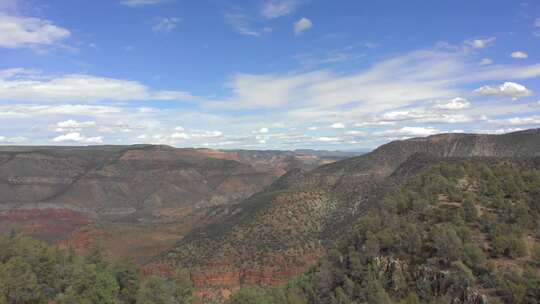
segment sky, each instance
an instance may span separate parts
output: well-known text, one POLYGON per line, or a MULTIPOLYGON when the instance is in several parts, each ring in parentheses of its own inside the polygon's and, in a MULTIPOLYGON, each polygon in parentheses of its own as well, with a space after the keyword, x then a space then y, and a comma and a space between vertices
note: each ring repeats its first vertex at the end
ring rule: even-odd
POLYGON ((298 149, 357 150, 370 149, 389 141, 449 132, 486 133, 505 133, 540 126, 540 0, 407 0, 248 0, 0 0, 0 145, 33 145, 162 144, 180 147, 204 147, 222 149, 298 149))

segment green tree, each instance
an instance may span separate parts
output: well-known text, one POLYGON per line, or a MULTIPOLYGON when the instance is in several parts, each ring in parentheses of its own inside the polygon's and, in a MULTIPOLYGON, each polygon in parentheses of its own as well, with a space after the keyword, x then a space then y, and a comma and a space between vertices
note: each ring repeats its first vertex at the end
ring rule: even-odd
POLYGON ((371 259, 378 256, 380 252, 380 243, 376 235, 368 231, 366 234, 366 239, 362 247, 362 253, 365 258, 370 259, 371 259))
POLYGON ((371 273, 366 279, 363 284, 362 291, 367 303, 388 304, 392 303, 391 299, 389 295, 384 288, 380 280, 376 278, 371 273))
POLYGON ((538 267, 540 267, 540 244, 535 244, 531 251, 531 255, 533 264, 534 264, 538 267))
POLYGON ((417 294, 413 292, 412 292, 404 299, 399 303, 402 304, 421 304, 420 300, 417 294))
POLYGON ((463 256, 463 260, 466 265, 474 269, 480 269, 484 268, 487 260, 487 258, 483 250, 475 244, 471 243, 467 243, 464 245, 463 256))
POLYGON ((114 304, 118 303, 119 288, 116 279, 112 274, 93 264, 84 264, 80 262, 80 263, 74 266, 74 272, 70 282, 71 283, 64 294, 59 297, 59 303, 64 304, 114 304))
POLYGON ((175 303, 180 304, 188 304, 193 302, 193 297, 194 287, 192 282, 190 273, 187 269, 179 268, 175 272, 172 278, 173 290, 173 296, 175 300, 175 303))
POLYGON ((105 251, 104 250, 101 242, 99 241, 94 241, 88 250, 85 255, 85 258, 88 263, 97 265, 99 267, 106 268, 107 266, 105 251))
POLYGON ((461 239, 452 225, 442 225, 436 227, 432 232, 433 245, 437 251, 437 255, 442 258, 448 263, 461 259, 463 251, 463 244, 461 239))
POLYGON ((151 276, 142 282, 138 292, 137 300, 136 304, 173 304, 174 302, 173 293, 171 289, 163 278, 155 276, 151 276))
POLYGON ((12 257, 0 270, 0 280, 3 284, 4 296, 8 303, 14 304, 39 303, 47 303, 38 282, 37 275, 32 271, 32 266, 21 257, 12 257))
POLYGON ((244 287, 234 294, 229 301, 230 304, 270 304, 268 300, 265 296, 263 290, 257 287, 244 287))
POLYGON ((117 262, 113 265, 113 272, 119 287, 120 298, 123 303, 132 304, 136 302, 139 285, 140 284, 139 275, 137 267, 133 261, 129 259, 124 259, 117 262))
POLYGON ((470 223, 475 222, 478 218, 478 213, 476 208, 474 204, 471 200, 468 199, 463 202, 463 206, 464 212, 465 221, 470 223))
POLYGON ((520 274, 514 271, 510 271, 512 272, 505 273, 499 276, 498 281, 498 290, 501 297, 507 303, 522 303, 525 298, 527 294, 527 286, 523 280, 520 274))

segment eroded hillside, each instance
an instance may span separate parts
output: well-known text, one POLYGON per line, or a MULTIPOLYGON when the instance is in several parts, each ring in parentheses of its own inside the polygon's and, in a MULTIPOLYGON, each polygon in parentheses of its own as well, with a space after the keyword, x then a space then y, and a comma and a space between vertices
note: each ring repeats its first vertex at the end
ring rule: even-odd
POLYGON ((230 213, 229 207, 262 190, 291 168, 310 168, 330 160, 323 157, 311 156, 306 160, 306 155, 280 151, 221 151, 205 149, 176 149, 169 146, 135 146, 53 147, 0 147, 0 219, 0 231, 19 229, 39 238, 77 248, 83 248, 98 236, 115 255, 145 258, 158 254, 191 230, 214 222, 230 213))
POLYGON ((319 257, 326 255, 328 249, 345 235, 349 227, 366 209, 369 202, 374 200, 389 187, 385 180, 399 168, 402 175, 407 175, 400 166, 410 157, 421 152, 434 157, 532 157, 540 155, 540 129, 503 135, 446 134, 389 143, 368 154, 323 166, 309 172, 295 170, 284 176, 265 191, 257 194, 231 209, 232 214, 214 224, 191 232, 170 250, 161 255, 148 265, 149 270, 157 265, 179 265, 191 268, 201 296, 211 298, 227 297, 231 292, 246 284, 254 283, 275 285, 285 282, 291 277, 309 269, 319 257))

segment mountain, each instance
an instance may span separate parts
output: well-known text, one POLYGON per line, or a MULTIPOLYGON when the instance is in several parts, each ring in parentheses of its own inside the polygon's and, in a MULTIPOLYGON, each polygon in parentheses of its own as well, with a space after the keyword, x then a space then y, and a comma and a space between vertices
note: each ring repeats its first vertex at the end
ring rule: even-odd
POLYGON ((142 259, 156 254, 165 249, 193 228, 212 223, 229 213, 229 207, 262 190, 286 172, 296 168, 309 169, 335 160, 335 156, 321 156, 285 151, 224 151, 205 149, 178 149, 167 146, 138 145, 134 146, 49 147, 0 147, 0 232, 16 228, 42 239, 82 249, 96 237, 101 237, 107 248, 117 255, 127 255, 142 259))
POLYGON ((425 154, 414 154, 385 180, 386 185, 377 198, 366 203, 365 210, 350 224, 343 240, 331 248, 327 256, 323 258, 309 271, 276 288, 257 288, 246 286, 234 294, 230 303, 274 303, 285 304, 302 303, 306 304, 357 303, 405 304, 424 303, 473 304, 504 303, 511 304, 537 303, 540 298, 540 167, 540 157, 524 158, 476 157, 468 158, 443 158, 425 154))
MULTIPOLYGON (((290 278, 307 270, 328 253, 327 249, 348 235, 349 227, 368 207, 370 202, 376 201, 396 181, 388 182, 389 176, 405 176, 412 166, 402 167, 409 158, 422 154, 438 158, 502 157, 515 158, 540 156, 540 129, 500 135, 445 134, 393 142, 382 146, 370 153, 319 167, 311 171, 293 170, 276 181, 267 189, 248 198, 230 209, 230 213, 215 223, 190 232, 171 249, 156 257, 147 266, 147 272, 157 271, 166 272, 169 267, 178 265, 190 268, 200 296, 204 298, 227 297, 240 286, 252 284, 277 285, 285 282, 290 278)), ((417 166, 419 162, 412 162, 417 166)))

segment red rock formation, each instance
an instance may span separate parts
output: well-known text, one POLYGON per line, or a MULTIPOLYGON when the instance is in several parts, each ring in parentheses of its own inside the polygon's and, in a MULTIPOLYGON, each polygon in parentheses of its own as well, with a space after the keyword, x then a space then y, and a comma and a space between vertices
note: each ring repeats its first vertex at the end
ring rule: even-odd
POLYGON ((65 249, 72 249, 79 254, 85 251, 97 241, 110 239, 111 236, 103 230, 96 229, 89 227, 84 227, 77 230, 72 233, 69 239, 61 241, 58 244, 59 247, 65 249))
POLYGON ((89 217, 82 213, 66 209, 15 209, 0 213, 0 232, 5 232, 15 228, 29 235, 46 240, 60 240, 65 239, 71 235, 75 230, 83 226, 89 225, 92 221, 89 217))

